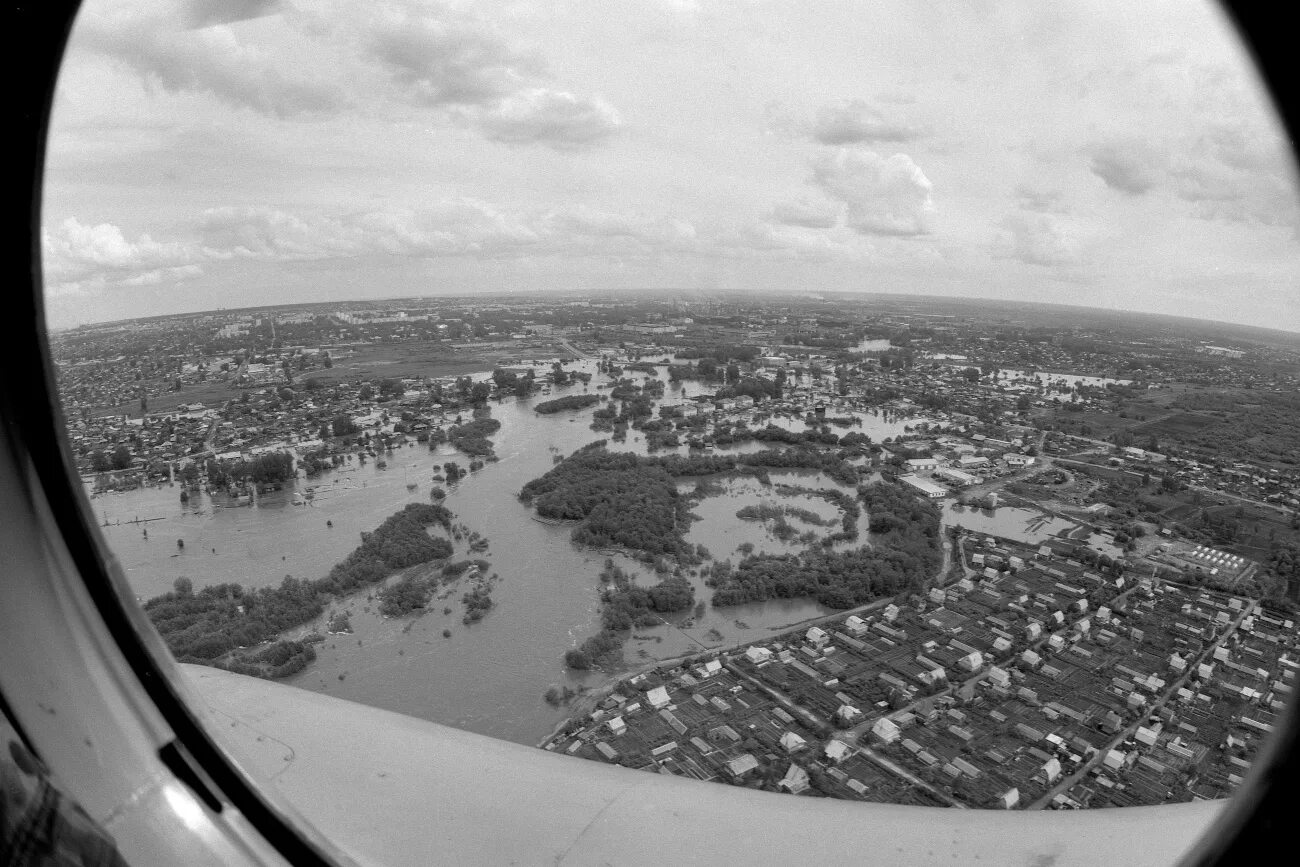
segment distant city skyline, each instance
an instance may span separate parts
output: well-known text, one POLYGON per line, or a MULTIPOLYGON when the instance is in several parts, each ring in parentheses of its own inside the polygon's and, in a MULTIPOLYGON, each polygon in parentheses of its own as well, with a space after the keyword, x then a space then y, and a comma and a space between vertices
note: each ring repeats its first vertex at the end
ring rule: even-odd
POLYGON ((1054 303, 1178 315, 1300 332, 1300 209, 1285 138, 1238 42, 1212 4, 1177 2, 1099 5, 1074 3, 870 4, 649 0, 639 3, 244 2, 175 0, 165 5, 91 0, 84 5, 64 63, 50 133, 43 220, 48 317, 56 325, 246 306, 392 297, 565 290, 862 291, 1054 303))

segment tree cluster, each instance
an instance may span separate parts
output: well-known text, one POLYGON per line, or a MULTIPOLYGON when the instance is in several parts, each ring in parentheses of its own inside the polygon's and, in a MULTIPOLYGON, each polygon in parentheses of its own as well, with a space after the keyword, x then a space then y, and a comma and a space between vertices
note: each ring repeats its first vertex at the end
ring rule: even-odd
POLYGON ((583 394, 579 395, 570 395, 547 401, 540 402, 533 407, 534 411, 540 414, 553 414, 568 410, 578 410, 586 408, 600 402, 600 396, 592 394, 583 394))

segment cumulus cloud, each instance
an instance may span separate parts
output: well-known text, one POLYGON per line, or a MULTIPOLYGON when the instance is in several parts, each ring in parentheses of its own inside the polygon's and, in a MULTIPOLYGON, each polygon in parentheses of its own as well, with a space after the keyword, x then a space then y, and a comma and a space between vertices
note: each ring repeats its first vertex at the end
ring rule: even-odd
POLYGON ((1078 243, 1063 228, 1059 222, 1044 213, 1013 213, 1002 220, 993 243, 993 255, 998 258, 1010 259, 1033 265, 1048 266, 1066 265, 1078 261, 1079 255, 1078 243))
POLYGON ((340 87, 300 74, 287 64, 283 68, 258 48, 241 43, 229 27, 221 25, 189 30, 184 16, 170 18, 160 14, 127 12, 120 15, 89 15, 80 21, 75 36, 76 47, 108 56, 136 71, 147 86, 171 93, 206 93, 228 104, 277 117, 332 114, 342 108, 346 100, 340 87))
POLYGON ((810 133, 818 142, 830 145, 885 142, 907 142, 921 137, 921 131, 907 124, 886 118, 881 112, 859 98, 825 105, 818 109, 810 133))
POLYGON ((830 153, 825 153, 812 160, 812 181, 830 197, 845 204, 848 225, 861 234, 908 236, 928 233, 929 218, 933 210, 931 195, 932 185, 918 166, 906 154, 895 154, 887 158, 873 152, 843 149, 830 153))
POLYGON ((1100 145, 1092 149, 1090 156, 1090 169, 1111 188, 1129 195, 1137 196, 1147 193, 1159 182, 1163 167, 1161 158, 1150 148, 1138 142, 1116 142, 1100 145))
POLYGON ((117 225, 106 223, 86 225, 74 218, 68 218, 55 228, 42 232, 42 267, 48 288, 55 292, 75 291, 88 282, 94 285, 159 280, 168 275, 180 277, 195 275, 202 255, 193 244, 156 242, 149 234, 142 234, 133 240, 128 239, 117 225))
POLYGON ((842 209, 827 202, 817 202, 804 199, 795 201, 778 203, 769 217, 769 221, 785 225, 824 229, 832 228, 838 224, 842 209))
POLYGON ((621 121, 616 110, 598 98, 580 97, 568 92, 537 88, 525 90, 507 97, 478 116, 477 125, 487 138, 509 144, 542 144, 558 149, 574 149, 591 145, 616 133, 621 121))

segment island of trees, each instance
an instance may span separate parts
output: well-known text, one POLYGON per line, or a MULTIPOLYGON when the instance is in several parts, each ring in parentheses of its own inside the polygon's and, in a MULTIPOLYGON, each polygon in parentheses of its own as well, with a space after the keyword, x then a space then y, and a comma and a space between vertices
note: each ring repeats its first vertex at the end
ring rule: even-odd
POLYGON ((551 400, 540 402, 533 407, 534 411, 540 414, 552 414, 568 410, 578 410, 592 406, 600 402, 601 396, 593 394, 579 394, 566 396, 551 400))

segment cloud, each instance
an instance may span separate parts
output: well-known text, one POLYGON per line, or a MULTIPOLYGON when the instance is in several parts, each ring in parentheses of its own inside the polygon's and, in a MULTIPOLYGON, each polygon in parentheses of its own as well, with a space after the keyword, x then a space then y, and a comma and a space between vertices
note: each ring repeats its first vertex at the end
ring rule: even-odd
POLYGON ((1176 194, 1186 201, 1194 203, 1197 216, 1234 222, 1279 226, 1300 226, 1300 205, 1297 201, 1295 182, 1287 157, 1275 135, 1252 134, 1244 128, 1216 125, 1205 132, 1188 151, 1170 170, 1170 182, 1176 194))
POLYGON ((511 95, 544 71, 544 65, 537 56, 513 49, 505 39, 477 22, 430 18, 392 21, 377 26, 371 35, 367 53, 383 67, 411 101, 430 106, 460 105, 482 105, 511 95))
POLYGON ((843 209, 826 202, 816 202, 805 199, 801 199, 797 201, 778 203, 773 209, 768 221, 785 225, 825 229, 837 226, 843 209))
POLYGON ((879 111, 860 99, 827 104, 819 108, 810 132, 817 141, 829 145, 839 145, 872 142, 907 142, 922 137, 921 131, 904 123, 888 120, 879 111))
POLYGON ((202 256, 193 244, 155 242, 148 233, 129 241, 118 226, 108 223, 87 225, 68 217, 55 230, 42 231, 42 269, 48 288, 56 294, 76 291, 86 284, 128 283, 149 279, 146 274, 189 276, 195 274, 202 256))
POLYGON ((1160 179, 1163 168, 1162 161, 1149 147, 1137 142, 1124 142, 1099 145, 1091 150, 1090 169, 1111 188, 1132 196, 1143 195, 1156 186, 1160 179))
POLYGON ((1067 209, 1064 204, 1063 195, 1059 190, 1042 190, 1025 185, 1019 185, 1014 192, 1020 209, 1044 213, 1065 213, 1067 209))
POLYGON ((269 56, 256 48, 239 42, 231 28, 221 25, 189 30, 183 18, 167 18, 159 14, 88 15, 80 22, 74 36, 75 47, 113 58, 138 73, 147 86, 171 93, 207 93, 227 104, 282 118, 306 115, 330 115, 340 110, 346 101, 341 89, 329 83, 282 69, 269 56))
POLYGON ((1079 255, 1078 243, 1063 229, 1059 222, 1045 214, 1033 212, 1010 214, 999 223, 1000 230, 993 242, 993 255, 997 258, 1010 259, 1033 265, 1052 266, 1071 264, 1078 261, 1079 255))
POLYGON ((195 225, 203 253, 213 259, 246 258, 280 260, 312 260, 382 254, 412 257, 434 257, 464 255, 488 257, 537 243, 540 235, 523 219, 483 203, 467 199, 438 202, 417 210, 380 211, 343 215, 299 215, 268 207, 215 208, 204 212, 195 225))
POLYGON ((840 149, 835 152, 822 154, 812 161, 812 182, 832 198, 847 205, 847 224, 861 234, 905 236, 927 234, 930 214, 934 211, 931 196, 932 185, 918 166, 904 153, 885 158, 871 151, 840 149))
POLYGON ((509 96, 479 115, 477 125, 487 139, 510 144, 542 144, 561 150, 576 149, 591 145, 616 133, 621 123, 617 111, 598 98, 579 97, 571 93, 538 88, 526 90, 509 96))
POLYGON ((605 212, 582 206, 571 209, 547 212, 538 221, 552 241, 562 238, 593 241, 600 244, 610 240, 633 242, 644 249, 686 251, 695 248, 698 238, 696 227, 688 221, 664 217, 657 218, 605 212))

